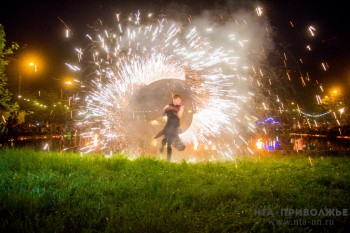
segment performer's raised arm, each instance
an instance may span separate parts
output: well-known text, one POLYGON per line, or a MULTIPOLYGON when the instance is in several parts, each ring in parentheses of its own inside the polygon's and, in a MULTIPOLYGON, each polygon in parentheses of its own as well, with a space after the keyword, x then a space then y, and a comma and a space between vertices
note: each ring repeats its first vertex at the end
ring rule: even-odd
POLYGON ((164 106, 163 111, 166 111, 169 107, 168 103, 166 106, 165 104, 165 108, 164 106))

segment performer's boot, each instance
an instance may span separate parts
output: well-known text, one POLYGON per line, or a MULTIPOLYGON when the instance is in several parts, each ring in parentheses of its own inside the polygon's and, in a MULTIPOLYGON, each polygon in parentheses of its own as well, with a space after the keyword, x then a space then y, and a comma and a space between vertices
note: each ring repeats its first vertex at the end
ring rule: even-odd
POLYGON ((168 145, 167 148, 167 161, 171 162, 169 161, 171 161, 171 157, 172 151, 171 145, 168 145))

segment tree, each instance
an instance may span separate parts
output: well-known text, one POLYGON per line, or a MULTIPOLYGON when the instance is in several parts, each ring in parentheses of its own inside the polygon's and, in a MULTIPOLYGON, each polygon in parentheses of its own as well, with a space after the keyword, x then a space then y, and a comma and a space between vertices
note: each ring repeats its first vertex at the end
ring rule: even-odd
POLYGON ((3 25, 0 24, 0 111, 11 111, 18 110, 18 106, 17 103, 11 104, 11 97, 12 95, 7 88, 7 78, 5 72, 6 68, 9 63, 9 60, 5 58, 7 57, 6 56, 13 54, 13 52, 19 48, 19 45, 13 41, 9 47, 6 46, 6 36, 3 25))

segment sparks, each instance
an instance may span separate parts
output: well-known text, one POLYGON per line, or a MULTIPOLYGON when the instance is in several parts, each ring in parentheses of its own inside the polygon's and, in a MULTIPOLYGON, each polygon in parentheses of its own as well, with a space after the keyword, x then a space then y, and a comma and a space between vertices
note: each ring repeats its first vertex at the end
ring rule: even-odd
MULTIPOLYGON (((172 94, 183 92, 188 122, 180 136, 184 143, 197 152, 201 148, 218 154, 223 158, 232 159, 236 153, 253 153, 254 146, 246 136, 256 131, 254 125, 259 114, 276 109, 283 113, 283 101, 271 88, 273 84, 270 74, 259 65, 265 57, 256 54, 268 53, 265 44, 272 43, 262 35, 255 33, 256 27, 250 27, 251 21, 235 19, 231 19, 219 26, 191 16, 189 22, 177 22, 162 15, 158 17, 153 14, 148 14, 144 24, 142 12, 124 16, 120 13, 116 14, 117 23, 114 29, 103 28, 95 30, 96 35, 88 34, 87 38, 91 49, 76 49, 80 64, 85 58, 93 72, 78 83, 88 90, 79 114, 81 118, 77 125, 81 129, 84 145, 80 148, 82 153, 94 151, 121 151, 133 156, 154 150, 156 146, 153 136, 164 123, 161 109, 171 98, 172 94), (269 101, 265 101, 253 91, 257 90, 266 92, 268 96, 275 96, 277 106, 272 106, 269 101), (256 113, 256 102, 262 105, 262 112, 256 113), (250 35, 255 35, 254 42, 250 35)), ((74 71, 82 71, 81 65, 66 65, 74 71)), ((262 13, 262 8, 256 8, 259 17, 262 13)), ((288 56, 284 53, 284 63, 288 56)), ((292 79, 287 72, 288 81, 292 79)), ((302 75, 301 82, 306 85, 302 75)), ((262 25, 260 31, 265 31, 262 25)), ((262 20, 262 16, 255 19, 262 20)))

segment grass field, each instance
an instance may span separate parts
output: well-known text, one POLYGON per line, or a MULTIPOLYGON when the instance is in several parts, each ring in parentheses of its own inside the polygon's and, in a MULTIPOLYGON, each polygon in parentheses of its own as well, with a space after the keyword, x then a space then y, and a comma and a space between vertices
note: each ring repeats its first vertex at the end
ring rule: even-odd
POLYGON ((298 155, 285 155, 271 154, 262 156, 252 155, 239 158, 234 162, 211 163, 207 162, 193 164, 186 162, 173 163, 149 158, 139 158, 135 160, 129 160, 119 154, 107 159, 102 155, 90 155, 81 157, 75 153, 39 152, 28 149, 5 149, 0 151, 0 204, 1 232, 345 232, 350 230, 349 210, 350 206, 350 157, 329 157, 298 155))

